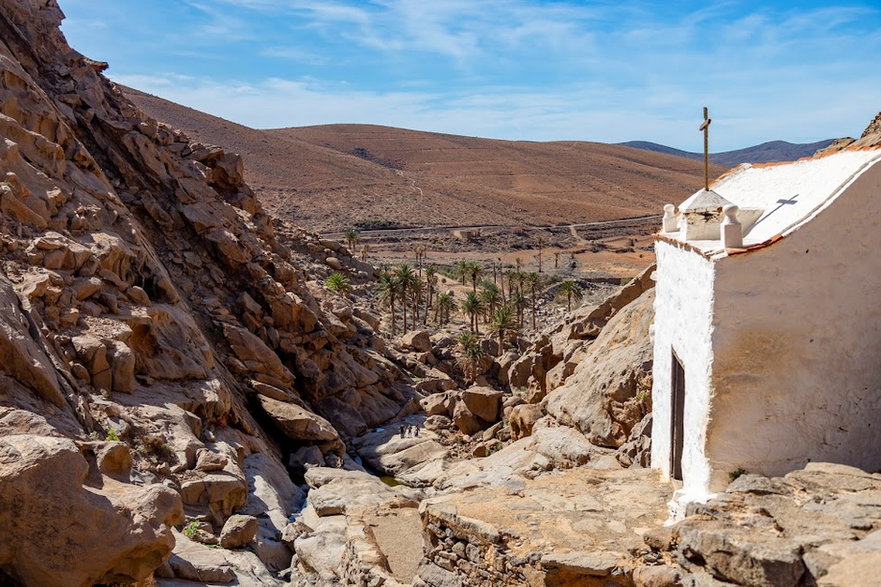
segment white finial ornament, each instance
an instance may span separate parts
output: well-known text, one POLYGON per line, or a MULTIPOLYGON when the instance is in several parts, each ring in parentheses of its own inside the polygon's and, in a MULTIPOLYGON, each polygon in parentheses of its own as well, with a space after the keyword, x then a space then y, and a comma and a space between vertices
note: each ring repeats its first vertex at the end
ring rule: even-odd
POLYGON ((663 232, 675 232, 679 230, 678 219, 675 213, 675 207, 671 204, 665 204, 663 208, 664 209, 663 224, 663 232))
POLYGON ((723 207, 724 218, 720 226, 721 238, 724 248, 741 248, 743 245, 743 228, 737 217, 740 208, 732 203, 723 207))

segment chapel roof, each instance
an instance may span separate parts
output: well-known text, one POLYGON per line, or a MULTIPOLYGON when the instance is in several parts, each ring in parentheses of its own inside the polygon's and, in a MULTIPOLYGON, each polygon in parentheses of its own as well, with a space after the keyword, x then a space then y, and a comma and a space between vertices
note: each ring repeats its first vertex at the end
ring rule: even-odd
MULTIPOLYGON (((741 251, 762 247, 777 241, 812 219, 823 208, 837 197, 849 183, 864 171, 881 160, 881 148, 844 151, 817 158, 807 158, 792 162, 767 164, 742 164, 712 183, 710 197, 735 204, 740 208, 743 225, 743 243, 741 251)), ((720 240, 684 240, 684 232, 661 232, 660 239, 686 244, 688 248, 708 256, 725 255, 726 251, 720 240)), ((681 204, 680 212, 687 214, 699 199, 704 204, 708 194, 703 188, 681 204)))

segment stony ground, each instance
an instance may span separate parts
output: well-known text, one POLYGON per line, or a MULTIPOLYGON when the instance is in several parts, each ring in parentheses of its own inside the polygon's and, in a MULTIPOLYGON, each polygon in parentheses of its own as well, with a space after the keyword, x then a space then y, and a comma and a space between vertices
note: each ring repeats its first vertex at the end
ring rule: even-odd
POLYGON ((533 480, 513 479, 504 486, 470 490, 425 501, 421 509, 430 544, 424 565, 432 564, 475 585, 521 585, 543 576, 546 582, 560 581, 565 577, 628 577, 637 563, 633 554, 648 550, 640 533, 662 524, 667 517, 668 486, 659 481, 657 473, 651 470, 595 470, 580 468, 560 473, 542 475, 533 480))

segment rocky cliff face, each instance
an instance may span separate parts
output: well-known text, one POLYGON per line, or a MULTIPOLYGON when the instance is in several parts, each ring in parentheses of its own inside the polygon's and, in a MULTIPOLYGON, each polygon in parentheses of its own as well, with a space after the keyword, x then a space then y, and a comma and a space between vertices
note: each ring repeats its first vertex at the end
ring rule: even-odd
POLYGON ((854 139, 849 137, 837 139, 829 146, 816 152, 814 157, 829 154, 849 148, 861 148, 876 147, 881 145, 881 113, 880 111, 864 130, 859 139, 854 139))
POLYGON ((218 148, 192 143, 187 137, 144 116, 100 74, 105 65, 85 58, 68 46, 58 27, 63 15, 54 0, 0 0, 0 368, 0 578, 40 585, 82 585, 144 579, 154 571, 182 576, 196 572, 169 555, 174 543, 171 527, 187 520, 216 535, 234 510, 258 517, 255 550, 260 568, 287 568, 291 553, 277 538, 299 496, 285 467, 292 454, 296 463, 338 464, 346 459, 346 438, 393 417, 415 401, 370 324, 374 319, 318 285, 333 265, 358 282, 370 271, 335 245, 268 218, 242 179, 241 159, 218 148))

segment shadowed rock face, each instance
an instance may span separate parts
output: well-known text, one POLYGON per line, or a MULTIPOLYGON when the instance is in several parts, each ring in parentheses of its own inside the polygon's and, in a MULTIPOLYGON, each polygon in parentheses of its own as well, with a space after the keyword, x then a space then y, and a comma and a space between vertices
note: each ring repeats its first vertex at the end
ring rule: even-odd
POLYGON ((185 560, 165 565, 176 542, 170 527, 198 515, 208 536, 218 535, 230 514, 242 509, 261 519, 254 541, 257 556, 284 569, 292 554, 276 539, 301 495, 284 472, 287 453, 307 447, 339 462, 346 448, 337 430, 358 431, 394 416, 413 396, 369 324, 353 312, 352 301, 328 294, 319 284, 329 272, 328 257, 358 285, 373 269, 354 260, 340 247, 266 216, 243 179, 241 158, 216 147, 191 142, 184 134, 150 120, 100 74, 107 65, 88 60, 68 46, 58 27, 63 15, 54 0, 0 0, 0 411, 0 572, 13 579, 44 585, 142 580, 158 567, 167 577, 194 567, 185 560), (351 411, 358 414, 358 422, 344 421, 351 411))

